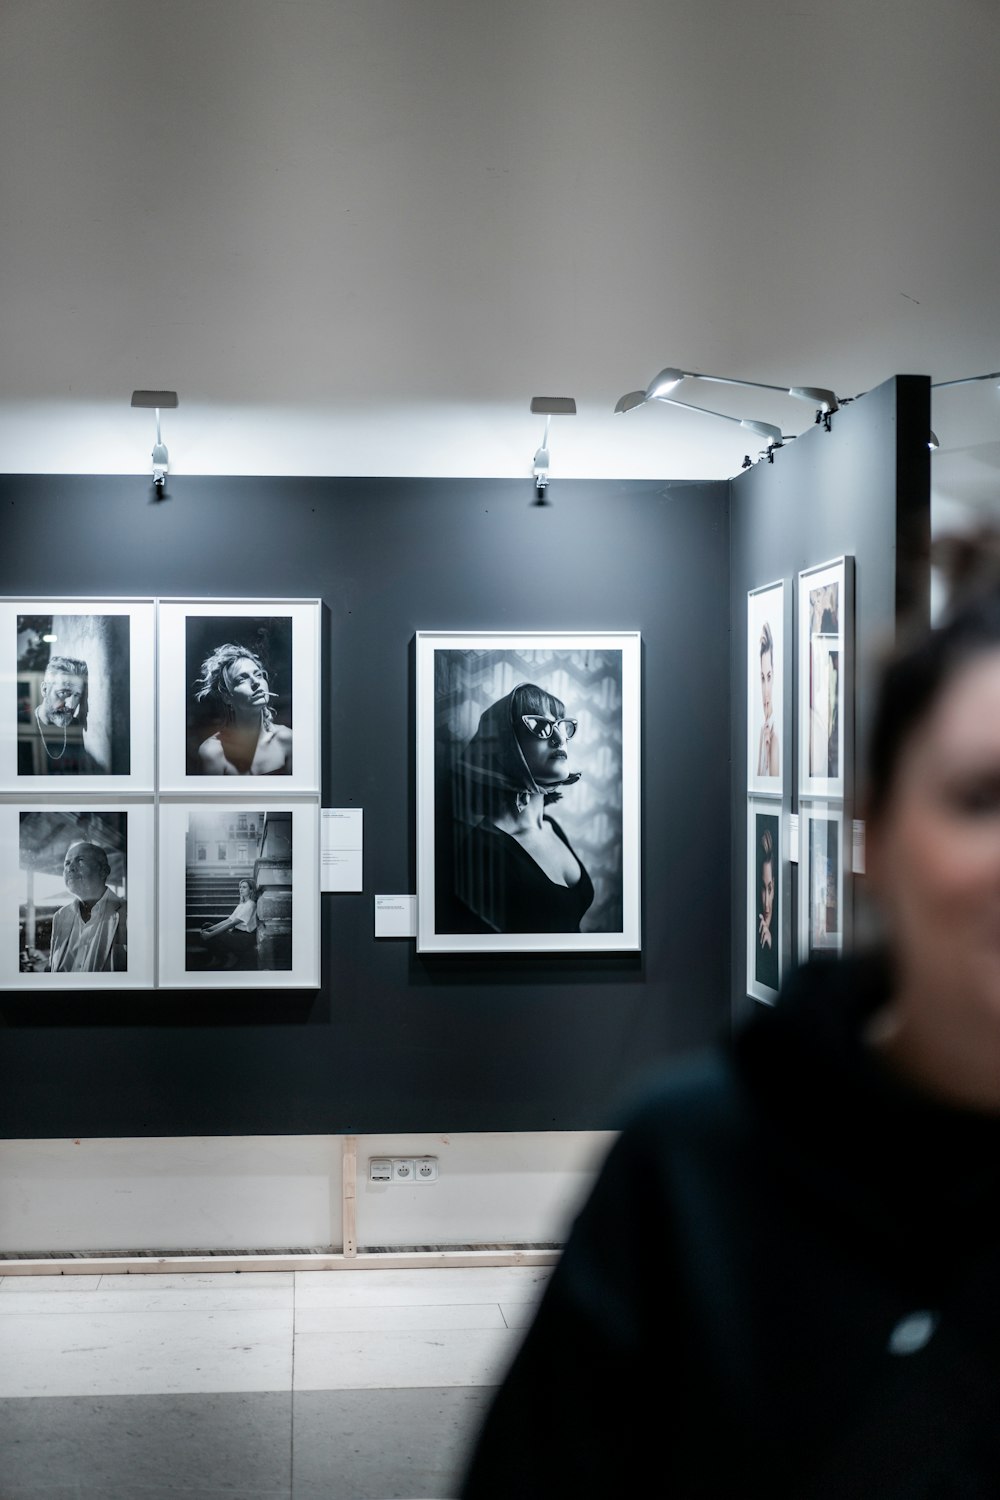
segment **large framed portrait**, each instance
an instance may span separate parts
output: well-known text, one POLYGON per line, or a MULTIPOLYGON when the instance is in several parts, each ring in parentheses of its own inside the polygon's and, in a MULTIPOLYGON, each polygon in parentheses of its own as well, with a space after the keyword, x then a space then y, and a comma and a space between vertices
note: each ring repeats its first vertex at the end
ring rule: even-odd
POLYGON ((747 838, 747 994, 767 1003, 774 1003, 779 993, 782 970, 783 907, 781 809, 774 802, 752 800, 748 801, 747 838))
POLYGON ((640 642, 639 633, 418 632, 416 638, 417 884, 418 952, 511 952, 639 950, 640 642))
POLYGON ((154 862, 153 804, 122 806, 8 803, 0 806, 0 988, 33 991, 150 988, 154 978, 153 918, 154 862))
POLYGON ((311 988, 319 986, 319 809, 315 802, 279 801, 245 797, 240 801, 161 803, 159 811, 159 984, 171 988, 311 988))
POLYGON ((152 791, 154 768, 154 604, 152 600, 36 598, 0 600, 0 791, 19 793, 115 794, 152 791))
POLYGON ((798 574, 798 691, 799 795, 818 798, 843 798, 854 769, 847 764, 853 744, 853 670, 854 559, 845 556, 798 574))
POLYGON ((200 599, 170 599, 158 603, 159 703, 159 784, 161 791, 242 797, 256 778, 267 778, 281 793, 319 792, 320 605, 318 600, 217 601, 200 599))
POLYGON ((784 632, 785 585, 780 581, 749 591, 747 598, 747 789, 749 793, 781 795, 784 769, 783 718, 785 699, 786 662, 784 632))
POLYGON ((846 908, 845 857, 845 829, 843 811, 838 805, 820 802, 815 804, 800 804, 799 815, 800 846, 798 868, 798 950, 801 961, 839 954, 844 948, 846 922, 849 914, 846 908))

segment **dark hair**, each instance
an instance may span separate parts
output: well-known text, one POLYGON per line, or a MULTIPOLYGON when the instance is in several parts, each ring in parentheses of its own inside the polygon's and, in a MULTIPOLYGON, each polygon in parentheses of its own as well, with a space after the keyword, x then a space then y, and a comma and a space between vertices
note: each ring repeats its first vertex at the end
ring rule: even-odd
POLYGON ((769 863, 773 865, 773 840, 772 835, 769 829, 765 828, 761 836, 759 851, 760 856, 759 861, 759 871, 762 875, 764 865, 769 863))
POLYGON ((1000 648, 1000 552, 994 531, 966 538, 944 538, 931 557, 944 571, 950 598, 935 627, 904 635, 896 649, 883 666, 868 745, 867 817, 875 821, 887 806, 903 751, 950 681, 977 656, 1000 648))
POLYGON ((759 646, 761 660, 765 654, 770 654, 772 659, 772 665, 774 658, 774 646, 773 637, 769 623, 765 620, 761 633, 759 646))

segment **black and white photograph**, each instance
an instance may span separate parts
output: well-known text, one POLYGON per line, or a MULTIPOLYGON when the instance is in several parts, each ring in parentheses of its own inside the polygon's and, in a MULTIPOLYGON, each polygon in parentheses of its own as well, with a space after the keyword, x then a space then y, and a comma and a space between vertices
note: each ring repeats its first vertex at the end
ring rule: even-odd
POLYGON ((585 951, 638 948, 639 634, 417 633, 418 949, 426 951, 585 951))
POLYGON ((845 747, 851 740, 845 733, 845 714, 851 703, 851 620, 853 597, 853 574, 851 558, 843 558, 799 574, 798 602, 799 660, 799 727, 800 793, 807 796, 843 797, 845 782, 845 747))
POLYGON ((839 807, 818 804, 800 808, 799 913, 799 955, 802 960, 841 952, 844 942, 844 831, 843 816, 839 807))
POLYGON ((780 812, 771 805, 749 802, 748 807, 747 848, 747 991, 755 998, 772 1004, 776 999, 780 988, 782 943, 782 860, 780 812))
POLYGON ((9 988, 143 987, 152 984, 152 807, 119 808, 7 805, 0 809, 0 857, 3 861, 4 912, 0 928, 0 983, 9 988))
POLYGON ((289 791, 316 790, 318 755, 318 605, 308 602, 239 601, 163 601, 159 605, 161 786, 239 793, 242 785, 263 777, 289 791))
POLYGON ((8 715, 0 715, 0 785, 6 790, 91 792, 152 790, 153 749, 153 601, 1 601, 0 614, 0 681, 9 677, 17 689, 8 702, 8 715))
POLYGON ((227 808, 190 810, 186 838, 186 967, 188 971, 226 971, 291 970, 292 964, 293 901, 292 896, 292 812, 227 808))
POLYGON ((784 769, 783 714, 785 701, 786 659, 784 639, 784 585, 783 580, 749 592, 747 604, 747 707, 748 711, 747 792, 781 795, 784 769))
POLYGON ((160 805, 160 984, 181 987, 282 987, 318 984, 318 810, 315 806, 225 801, 160 805))

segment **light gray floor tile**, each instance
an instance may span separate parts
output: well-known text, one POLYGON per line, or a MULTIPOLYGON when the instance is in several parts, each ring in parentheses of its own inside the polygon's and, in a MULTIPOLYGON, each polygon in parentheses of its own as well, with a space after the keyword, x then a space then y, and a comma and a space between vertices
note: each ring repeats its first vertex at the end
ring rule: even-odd
POLYGON ((294 1406, 293 1500, 450 1500, 456 1493, 468 1449, 494 1393, 490 1388, 458 1388, 296 1393, 294 1406))
POLYGON ((61 1316, 74 1312, 91 1313, 161 1311, 194 1311, 291 1310, 295 1293, 292 1286, 225 1286, 216 1289, 202 1286, 165 1288, 155 1285, 156 1278, 148 1278, 151 1284, 129 1291, 98 1289, 77 1294, 54 1297, 45 1292, 29 1293, 14 1297, 0 1298, 0 1317, 33 1313, 61 1316))
POLYGON ((446 1304, 383 1306, 310 1307, 296 1310, 295 1323, 296 1334, 313 1333, 317 1334, 359 1331, 412 1331, 424 1329, 501 1328, 507 1326, 498 1303, 475 1304, 462 1303, 455 1305, 446 1304))
POLYGON ((11 1295, 18 1296, 30 1293, 53 1295, 78 1294, 96 1290, 102 1279, 101 1275, 55 1275, 5 1275, 0 1282, 0 1295, 11 1295))
POLYGON ((426 1305, 446 1303, 530 1300, 540 1294, 551 1275, 552 1267, 479 1267, 414 1270, 390 1270, 315 1272, 296 1272, 296 1308, 356 1305, 426 1305))
POLYGON ((219 1395, 46 1398, 0 1401, 0 1446, 3 1452, 0 1497, 29 1492, 31 1485, 57 1490, 60 1485, 81 1486, 88 1499, 99 1494, 107 1500, 114 1494, 151 1500, 148 1491, 225 1491, 228 1498, 262 1492, 288 1494, 291 1478, 292 1395, 285 1392, 219 1395))
POLYGON ((300 1334, 295 1338, 295 1391, 490 1385, 499 1382, 522 1335, 509 1329, 431 1329, 421 1331, 358 1331, 346 1333, 300 1334))
POLYGON ((61 1319, 42 1314, 6 1315, 0 1323, 0 1397, 144 1394, 289 1390, 292 1356, 292 1312, 288 1311, 197 1312, 73 1313, 61 1319))
POLYGON ((248 1287, 274 1289, 279 1287, 290 1288, 294 1286, 294 1272, 287 1271, 269 1272, 165 1273, 124 1273, 106 1274, 100 1277, 101 1291, 138 1292, 149 1289, 190 1291, 197 1288, 227 1293, 248 1287))

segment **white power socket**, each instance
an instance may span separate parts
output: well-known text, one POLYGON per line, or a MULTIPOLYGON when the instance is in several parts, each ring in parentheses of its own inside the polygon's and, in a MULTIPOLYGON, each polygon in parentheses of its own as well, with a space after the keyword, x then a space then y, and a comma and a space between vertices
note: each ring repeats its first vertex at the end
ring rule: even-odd
POLYGON ((438 1179, 438 1158, 431 1156, 411 1158, 397 1158, 375 1157, 369 1159, 369 1181, 373 1183, 395 1183, 432 1182, 438 1179))

